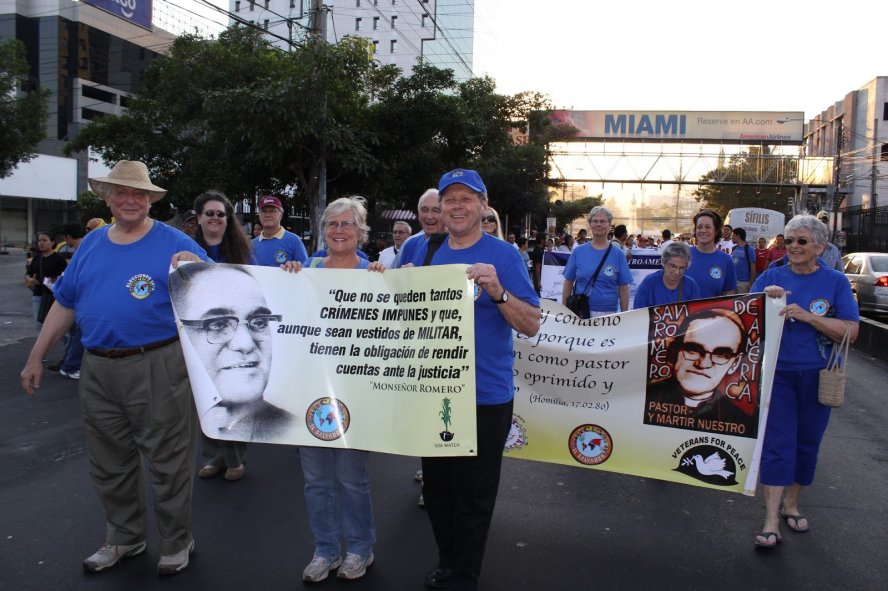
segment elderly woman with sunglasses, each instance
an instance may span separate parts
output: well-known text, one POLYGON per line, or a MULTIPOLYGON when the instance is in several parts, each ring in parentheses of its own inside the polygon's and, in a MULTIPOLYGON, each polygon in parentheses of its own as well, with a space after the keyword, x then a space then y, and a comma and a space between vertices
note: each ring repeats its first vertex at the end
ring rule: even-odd
MULTIPOLYGON (((351 581, 363 576, 374 560, 375 526, 372 509, 368 466, 369 452, 355 449, 324 447, 302 447, 300 453, 304 479, 304 492, 309 521, 315 541, 314 556, 303 572, 303 581, 314 583, 325 580, 332 570, 338 569, 337 577, 351 581), (346 540, 346 555, 343 559, 340 547, 341 536, 346 540)), ((359 246, 366 240, 369 228, 366 223, 367 212, 364 197, 355 196, 340 198, 329 204, 323 213, 321 222, 325 233, 326 253, 325 257, 311 257, 302 264, 292 261, 285 263, 282 268, 291 272, 299 272, 305 267, 324 269, 367 269, 371 271, 383 271, 385 266, 378 262, 370 262, 358 255, 359 246)))
POLYGON ((633 307, 640 308, 696 299, 700 299, 700 288, 694 279, 686 275, 690 262, 691 254, 690 247, 680 242, 672 242, 663 249, 661 256, 662 269, 649 274, 643 279, 636 292, 633 307))
MULTIPOLYGON (((257 264, 249 240, 235 218, 233 206, 226 196, 219 191, 209 190, 197 197, 193 205, 193 210, 196 214, 197 226, 194 237, 195 241, 206 250, 210 258, 216 263, 247 264, 257 264)), ((235 441, 226 441, 214 439, 203 435, 205 463, 198 473, 199 477, 206 479, 214 477, 224 470, 224 479, 231 481, 240 480, 245 474, 246 452, 246 443, 235 441)))
POLYGON ((784 236, 788 260, 786 265, 770 268, 759 276, 751 288, 752 292, 764 291, 769 297, 787 297, 787 306, 780 311, 785 319, 776 368, 762 453, 760 475, 766 507, 764 526, 755 538, 756 547, 772 549, 781 541, 779 522, 782 518, 790 530, 797 533, 808 533, 809 523, 799 510, 799 496, 803 488, 813 482, 819 448, 830 417, 830 408, 818 403, 819 370, 825 367, 831 351, 849 329, 852 343, 856 338, 859 324, 858 308, 847 280, 842 273, 826 267, 818 258, 824 250, 828 235, 826 226, 813 216, 803 215, 792 218, 785 227, 784 236))

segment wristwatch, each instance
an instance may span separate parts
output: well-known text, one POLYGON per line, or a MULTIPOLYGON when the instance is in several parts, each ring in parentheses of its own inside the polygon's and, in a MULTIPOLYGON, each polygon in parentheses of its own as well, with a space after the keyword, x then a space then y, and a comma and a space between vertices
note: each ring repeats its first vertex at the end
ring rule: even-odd
POLYGON ((495 304, 500 305, 506 303, 508 300, 508 292, 504 289, 501 299, 492 299, 492 300, 495 304))

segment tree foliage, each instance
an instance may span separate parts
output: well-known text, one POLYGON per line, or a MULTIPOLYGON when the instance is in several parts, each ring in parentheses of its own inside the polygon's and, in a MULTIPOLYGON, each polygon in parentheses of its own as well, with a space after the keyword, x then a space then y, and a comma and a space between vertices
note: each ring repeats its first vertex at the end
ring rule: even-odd
POLYGON ((513 221, 528 212, 544 219, 547 207, 545 179, 547 175, 547 118, 538 113, 549 106, 546 98, 533 92, 510 96, 497 94, 492 78, 475 78, 458 84, 451 71, 420 64, 404 77, 397 68, 373 63, 366 40, 348 36, 335 45, 311 38, 287 54, 269 46, 259 34, 244 28, 231 28, 214 41, 187 35, 176 40, 169 56, 155 60, 146 75, 144 87, 123 116, 95 119, 69 146, 69 152, 92 147, 110 164, 121 158, 144 160, 157 182, 169 190, 169 198, 181 209, 189 209, 195 196, 209 188, 221 189, 234 199, 252 198, 258 191, 279 194, 308 209, 315 228, 328 196, 363 194, 377 214, 388 208, 413 208, 420 193, 437 183, 441 173, 456 167, 477 168, 486 181, 492 204, 513 221), (508 129, 520 121, 522 126, 537 117, 529 143, 513 144, 508 129))
POLYGON ((797 176, 797 159, 789 156, 781 157, 773 154, 766 148, 752 148, 749 152, 737 154, 719 163, 718 167, 702 176, 700 181, 715 180, 726 180, 733 184, 702 184, 693 194, 704 208, 712 209, 724 217, 731 209, 745 207, 756 207, 785 212, 787 208, 787 198, 792 196, 792 189, 781 187, 782 183, 793 184, 797 176), (760 183, 761 179, 767 179, 767 184, 760 183))
POLYGON ((556 200, 551 207, 551 212, 556 218, 556 230, 560 232, 564 228, 569 224, 579 218, 586 216, 592 208, 602 204, 601 196, 597 197, 586 197, 569 201, 556 200))
POLYGON ((2 133, 0 144, 0 178, 7 177, 20 162, 26 162, 35 156, 36 145, 45 137, 45 125, 48 115, 48 89, 31 87, 24 46, 18 39, 10 39, 0 43, 0 129, 2 133))

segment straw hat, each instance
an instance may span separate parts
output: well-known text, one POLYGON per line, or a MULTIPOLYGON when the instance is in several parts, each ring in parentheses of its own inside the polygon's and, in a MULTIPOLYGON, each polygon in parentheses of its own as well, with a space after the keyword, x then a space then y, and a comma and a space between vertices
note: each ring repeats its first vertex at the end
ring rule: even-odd
POLYGON ((107 197, 107 184, 123 186, 139 189, 149 192, 151 204, 163 198, 167 191, 153 184, 149 178, 147 166, 142 161, 134 161, 122 160, 117 162, 108 177, 96 178, 89 179, 89 184, 92 190, 104 199, 107 197))

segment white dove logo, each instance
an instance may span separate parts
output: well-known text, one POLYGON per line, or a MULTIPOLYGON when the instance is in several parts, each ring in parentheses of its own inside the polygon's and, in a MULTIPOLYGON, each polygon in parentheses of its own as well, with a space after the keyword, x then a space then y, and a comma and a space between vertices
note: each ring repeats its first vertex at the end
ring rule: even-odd
POLYGON ((733 472, 725 470, 726 461, 720 456, 717 451, 709 456, 704 460, 701 455, 697 454, 692 457, 697 471, 704 476, 718 475, 726 479, 732 476, 733 472))

